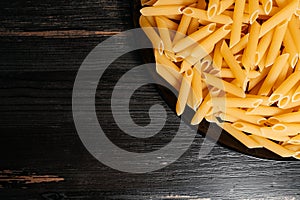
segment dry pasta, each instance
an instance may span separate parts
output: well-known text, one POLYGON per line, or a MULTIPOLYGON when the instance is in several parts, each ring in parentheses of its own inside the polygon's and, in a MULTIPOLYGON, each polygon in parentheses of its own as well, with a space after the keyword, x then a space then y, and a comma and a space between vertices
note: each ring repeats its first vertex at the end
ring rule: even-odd
POLYGON ((300 63, 299 59, 300 47, 299 33, 300 35, 299 0, 250 0, 212 0, 208 1, 194 0, 142 0, 143 7, 141 11, 140 25, 154 46, 157 73, 179 92, 176 107, 177 114, 182 116, 187 106, 196 112, 190 123, 196 125, 205 120, 217 124, 238 140, 248 148, 265 148, 283 157, 293 157, 300 160, 300 63))

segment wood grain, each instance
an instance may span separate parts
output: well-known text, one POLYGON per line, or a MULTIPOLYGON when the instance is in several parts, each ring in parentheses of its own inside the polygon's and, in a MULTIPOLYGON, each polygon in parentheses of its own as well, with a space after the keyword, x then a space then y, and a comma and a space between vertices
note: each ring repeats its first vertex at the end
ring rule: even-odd
MULTIPOLYGON (((71 102, 72 89, 77 72, 83 60, 93 48, 113 33, 129 29, 131 25, 128 1, 115 0, 63 1, 20 0, 1 2, 0 11, 1 42, 0 53, 0 171, 8 170, 18 172, 16 176, 53 176, 65 181, 32 184, 12 183, 1 184, 0 199, 145 199, 199 199, 203 198, 220 199, 300 199, 300 163, 279 161, 262 160, 237 153, 217 145, 213 148, 212 152, 201 160, 197 160, 203 138, 198 135, 189 150, 176 162, 162 170, 140 175, 119 172, 104 165, 91 156, 82 144, 77 134, 72 117, 71 102), (99 31, 106 34, 93 34, 99 31)), ((149 123, 148 108, 154 104, 161 104, 167 109, 168 119, 165 130, 152 140, 139 140, 126 136, 115 124, 111 115, 109 98, 114 84, 123 73, 141 63, 139 55, 134 52, 124 55, 112 64, 99 84, 96 100, 96 107, 99 119, 110 139, 121 147, 134 151, 148 151, 159 148, 172 139, 178 125, 178 118, 159 96, 154 86, 148 85, 136 92, 131 102, 132 117, 137 124, 144 125, 149 123)), ((187 125, 184 130, 189 131, 187 125)), ((7 178, 13 178, 16 174, 7 178)))

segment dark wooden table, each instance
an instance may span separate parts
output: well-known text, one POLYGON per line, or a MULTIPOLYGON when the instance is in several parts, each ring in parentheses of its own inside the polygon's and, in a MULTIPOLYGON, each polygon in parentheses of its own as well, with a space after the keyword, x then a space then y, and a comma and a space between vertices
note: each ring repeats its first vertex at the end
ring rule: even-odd
MULTIPOLYGON (((263 160, 251 157, 229 150, 218 145, 214 147, 211 153, 201 160, 196 159, 203 140, 202 136, 197 136, 189 150, 177 161, 164 169, 144 174, 132 174, 116 171, 102 164, 89 154, 78 137, 73 120, 72 111, 72 90, 76 74, 83 60, 95 46, 109 37, 132 27, 129 1, 113 0, 90 0, 86 1, 72 0, 61 1, 45 0, 0 1, 0 4, 0 120, 0 199, 152 199, 200 199, 204 198, 219 199, 300 199, 300 162, 291 162, 263 160)), ((132 116, 136 123, 142 125, 149 123, 148 108, 153 104, 163 104, 168 113, 169 127, 157 138, 152 141, 140 141, 126 136, 113 124, 109 99, 114 82, 127 70, 142 63, 139 55, 133 52, 125 55, 112 64, 99 84, 96 104, 99 120, 106 121, 105 132, 118 146, 138 151, 147 151, 159 148, 172 139, 173 124, 178 124, 178 119, 160 97, 154 86, 150 85, 141 88, 133 97, 131 103, 132 116)))

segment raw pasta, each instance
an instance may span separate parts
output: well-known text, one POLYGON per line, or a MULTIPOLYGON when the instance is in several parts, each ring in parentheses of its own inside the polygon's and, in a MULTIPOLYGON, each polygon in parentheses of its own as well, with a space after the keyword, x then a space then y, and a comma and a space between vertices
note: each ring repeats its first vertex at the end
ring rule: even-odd
POLYGON ((182 115, 187 105, 194 110, 195 114, 191 121, 191 125, 196 125, 206 120, 212 123, 216 123, 248 148, 265 148, 283 157, 293 157, 300 160, 300 63, 299 59, 300 47, 299 33, 300 35, 299 0, 253 0, 249 1, 243 0, 212 0, 208 1, 200 0, 141 0, 144 6, 141 10, 140 24, 154 47, 157 73, 179 92, 176 108, 177 115, 182 115))

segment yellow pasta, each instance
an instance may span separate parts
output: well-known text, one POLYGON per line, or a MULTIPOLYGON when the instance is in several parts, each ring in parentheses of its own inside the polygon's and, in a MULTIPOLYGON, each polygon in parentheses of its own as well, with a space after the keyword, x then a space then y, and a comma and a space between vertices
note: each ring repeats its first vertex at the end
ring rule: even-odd
POLYGON ((253 140, 248 136, 241 131, 238 130, 232 127, 231 124, 227 123, 223 123, 221 124, 217 124, 221 127, 238 140, 247 147, 250 148, 258 148, 262 147, 259 143, 254 140, 253 140))
POLYGON ((166 6, 148 7, 143 7, 140 11, 143 16, 155 16, 172 15, 178 15, 182 14, 182 10, 184 9, 184 6, 180 6, 182 5, 178 6, 166 6))
POLYGON ((267 15, 271 12, 273 5, 273 0, 260 0, 260 1, 262 4, 265 14, 267 14, 267 15))
POLYGON ((286 113, 287 113, 291 112, 291 108, 290 110, 285 110, 277 107, 265 106, 261 105, 261 106, 255 108, 249 109, 247 110, 246 114, 249 115, 255 115, 268 116, 268 117, 281 114, 286 113))
POLYGON ((204 100, 203 102, 198 109, 195 114, 191 122, 192 126, 193 125, 199 124, 202 121, 209 111, 211 107, 211 102, 210 104, 211 99, 210 95, 207 95, 204 100))
POLYGON ((193 103, 193 109, 196 110, 201 104, 203 100, 202 82, 201 71, 197 70, 198 69, 194 67, 193 70, 193 74, 194 74, 192 82, 192 89, 194 90, 193 103))
POLYGON ((194 44, 204 38, 211 34, 215 30, 216 26, 215 22, 201 28, 197 31, 193 33, 187 37, 184 38, 179 41, 175 44, 173 48, 174 52, 179 52, 194 44))
POLYGON ((298 0, 292 0, 290 3, 273 16, 265 22, 262 24, 260 33, 260 37, 262 37, 263 36, 277 25, 281 23, 283 21, 290 18, 292 15, 296 10, 298 4, 298 0))
POLYGON ((249 42, 246 48, 245 49, 242 59, 242 62, 247 72, 248 72, 252 69, 254 69, 254 67, 258 61, 259 58, 258 57, 256 53, 259 37, 260 25, 259 26, 258 22, 254 22, 251 26, 251 28, 249 36, 249 42))
POLYGON ((206 83, 212 86, 217 88, 234 95, 238 97, 245 97, 245 95, 244 91, 240 88, 234 85, 216 77, 210 74, 204 73, 206 83))
POLYGON ((235 1, 235 4, 233 18, 234 24, 233 22, 232 28, 230 40, 230 47, 232 47, 237 44, 240 40, 241 31, 242 27, 242 22, 245 5, 245 0, 238 0, 240 1, 235 1))
POLYGON ((191 16, 191 17, 203 20, 220 24, 228 24, 232 23, 232 19, 228 16, 224 15, 217 15, 211 18, 208 18, 208 15, 206 10, 196 8, 188 7, 182 11, 184 15, 191 16))
POLYGON ((176 108, 177 115, 182 115, 187 105, 196 112, 190 124, 196 125, 205 119, 209 122, 217 124, 242 143, 249 148, 265 148, 283 157, 293 157, 300 160, 300 63, 299 59, 300 47, 300 19, 297 13, 300 9, 299 0, 249 0, 213 0, 209 1, 185 0, 142 0, 142 4, 149 6, 141 9, 140 25, 154 46, 157 73, 179 92, 176 108))
POLYGON ((193 71, 192 69, 188 69, 184 74, 181 85, 179 92, 178 99, 176 106, 176 111, 178 115, 182 115, 183 111, 184 112, 186 104, 188 99, 189 93, 191 86, 191 84, 193 76, 193 71))
POLYGON ((286 52, 290 54, 290 58, 289 61, 290 65, 294 68, 296 65, 299 59, 299 55, 298 50, 295 44, 290 31, 291 30, 287 29, 283 42, 285 47, 286 52))
POLYGON ((177 5, 189 5, 196 2, 196 0, 171 0, 173 1, 167 0, 157 0, 156 3, 153 4, 153 6, 162 6, 177 5))
POLYGON ((253 24, 255 22, 259 15, 259 1, 257 0, 250 0, 249 3, 249 8, 250 20, 250 24, 253 24))
POLYGON ((284 21, 275 28, 272 41, 270 45, 270 49, 268 52, 265 63, 265 66, 268 67, 272 65, 277 56, 277 52, 280 50, 285 34, 287 29, 288 21, 284 21))
POLYGON ((229 25, 224 25, 209 36, 201 42, 200 43, 192 52, 191 57, 194 57, 190 59, 196 58, 196 60, 190 63, 193 65, 197 59, 201 59, 210 53, 211 53, 216 43, 217 43, 223 38, 231 31, 230 27, 232 27, 229 25))
POLYGON ((278 144, 267 139, 263 137, 253 135, 249 136, 258 143, 267 149, 281 156, 282 157, 292 157, 295 153, 292 151, 285 148, 278 144))
POLYGON ((277 101, 290 91, 297 83, 300 79, 300 71, 296 71, 283 82, 272 94, 269 99, 269 101, 273 103, 277 101))
POLYGON ((275 134, 274 134, 271 132, 262 132, 261 128, 262 127, 257 125, 245 122, 236 122, 232 124, 233 127, 241 131, 252 134, 258 136, 265 137, 273 140, 282 142, 283 141, 288 141, 290 138, 287 136, 282 136, 275 134))
POLYGON ((281 70, 284 66, 288 60, 289 56, 289 54, 284 54, 277 58, 269 73, 266 78, 261 87, 261 88, 258 93, 260 95, 268 96, 271 91, 273 86, 274 86, 275 82, 277 79, 281 71, 281 70))
MULTIPOLYGON (((198 30, 199 24, 198 19, 196 18, 192 18, 192 20, 188 29, 188 33, 187 31, 188 35, 189 35, 198 30)), ((206 7, 206 1, 198 1, 196 8, 203 9, 207 8, 206 7)))
POLYGON ((219 5, 217 14, 219 15, 221 14, 227 9, 231 6, 232 6, 235 1, 236 0, 221 0, 219 5))
POLYGON ((173 41, 174 44, 177 43, 177 42, 185 37, 187 33, 189 25, 190 25, 192 18, 188 16, 184 15, 183 15, 177 30, 174 38, 173 41))
POLYGON ((225 61, 227 63, 231 70, 238 82, 240 87, 242 87, 243 91, 246 87, 247 83, 247 76, 244 72, 241 67, 236 61, 234 58, 234 57, 227 45, 224 41, 221 47, 221 54, 222 54, 225 61))
POLYGON ((210 0, 208 4, 207 15, 209 19, 210 19, 216 16, 218 8, 219 8, 219 4, 220 4, 219 0, 210 0))

